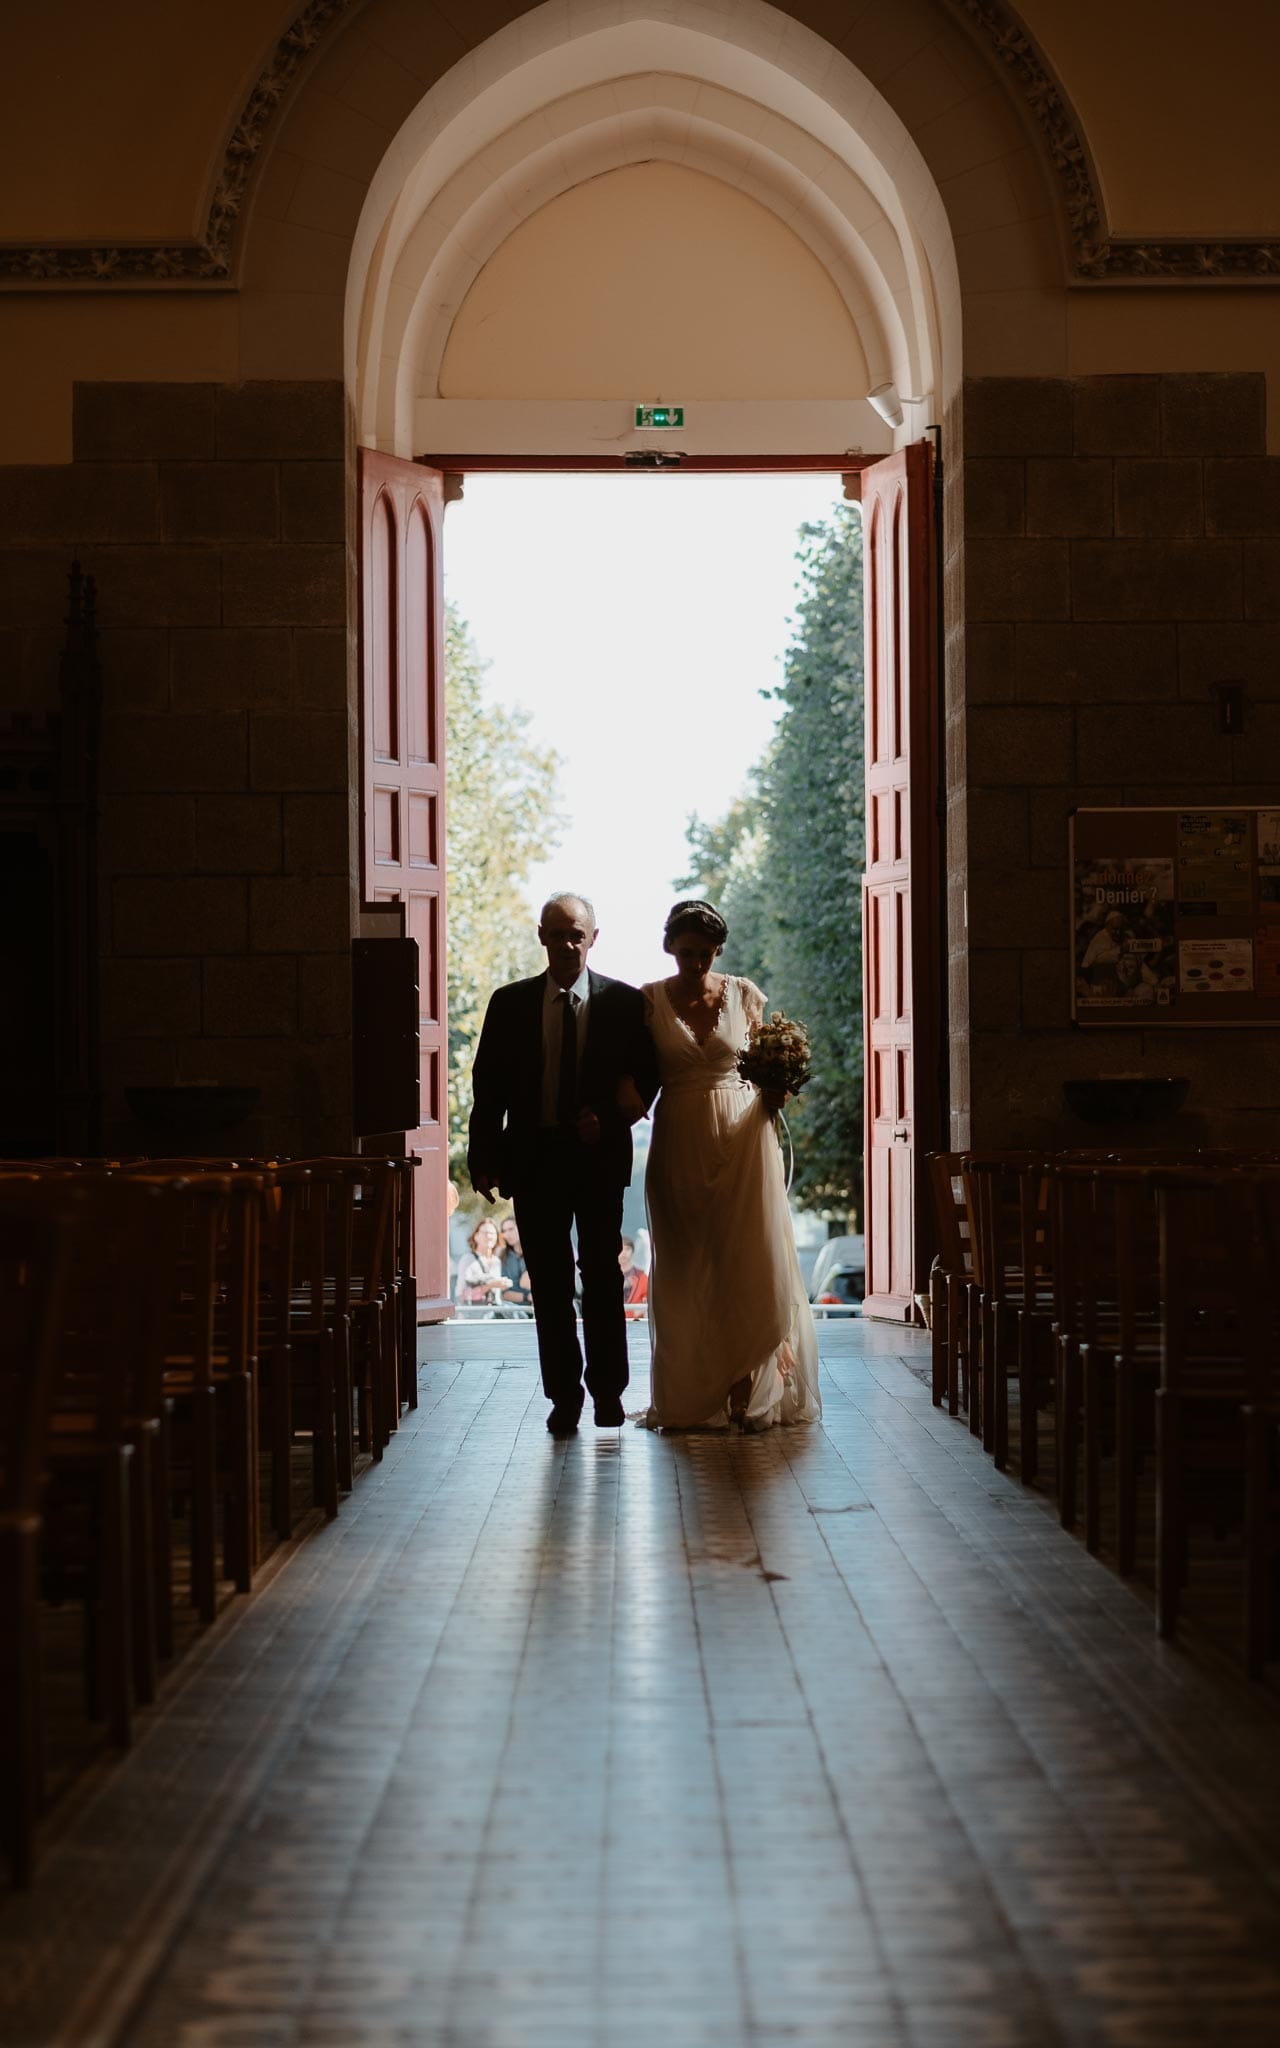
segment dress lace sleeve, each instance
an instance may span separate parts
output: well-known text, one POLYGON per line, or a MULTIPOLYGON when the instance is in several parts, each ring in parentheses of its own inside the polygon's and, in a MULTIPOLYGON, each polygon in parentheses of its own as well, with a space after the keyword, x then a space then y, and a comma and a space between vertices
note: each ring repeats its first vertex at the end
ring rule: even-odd
POLYGON ((757 1029, 764 1021, 766 997, 763 991, 746 977, 738 979, 744 1011, 751 1030, 757 1029))
POLYGON ((647 982, 641 985, 641 991, 644 1007, 644 1016, 646 1024, 650 1025, 653 1019, 655 998, 655 983, 647 982))

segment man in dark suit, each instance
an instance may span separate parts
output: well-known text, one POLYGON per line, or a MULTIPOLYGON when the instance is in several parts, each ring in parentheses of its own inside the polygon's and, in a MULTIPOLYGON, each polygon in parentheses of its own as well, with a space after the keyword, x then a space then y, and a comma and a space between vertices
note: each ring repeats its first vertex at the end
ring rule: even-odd
POLYGON ((537 933, 547 955, 547 973, 499 988, 490 999, 474 1063, 467 1169, 475 1189, 489 1202, 495 1188, 512 1197, 532 1293, 544 1392, 552 1404, 547 1427, 556 1438, 575 1433, 583 1403, 583 1360, 577 1334, 571 1228, 577 1222, 586 1382, 598 1427, 619 1427, 624 1419, 621 1396, 629 1377, 620 1251, 623 1195, 632 1171, 631 1118, 618 1104, 618 1083, 629 1074, 646 1105, 657 1091, 656 1063, 638 989, 587 970, 587 957, 597 937, 594 908, 583 898, 566 894, 547 901, 537 933))

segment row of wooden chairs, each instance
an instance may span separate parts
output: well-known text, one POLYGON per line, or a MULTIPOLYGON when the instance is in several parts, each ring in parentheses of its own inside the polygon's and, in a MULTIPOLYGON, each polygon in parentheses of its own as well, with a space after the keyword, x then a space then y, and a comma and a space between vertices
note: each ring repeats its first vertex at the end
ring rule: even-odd
POLYGON ((42 1602, 78 1599, 83 1607, 82 1661, 86 1708, 120 1746, 130 1742, 134 1707, 154 1699, 161 1665, 175 1653, 175 1529, 183 1529, 190 1558, 189 1600, 202 1624, 215 1619, 222 1583, 247 1592, 261 1554, 259 1447, 265 1445, 267 1517, 281 1540, 296 1526, 295 1447, 310 1438, 310 1499, 330 1517, 354 1482, 358 1450, 378 1460, 416 1390, 411 1161, 331 1158, 283 1162, 186 1159, 0 1162, 0 1541, 5 1547, 0 1635, 0 1820, 16 1879, 29 1881, 44 1780, 40 1650, 42 1602))
POLYGON ((1090 1551, 1107 1549, 1126 1577, 1151 1553, 1160 1634, 1175 1635, 1190 1571, 1192 1523, 1243 1530, 1243 1654, 1249 1674, 1259 1676, 1278 1646, 1280 1591, 1280 1156, 1265 1152, 1152 1153, 1005 1153, 932 1154, 929 1163, 940 1248, 931 1283, 934 1402, 962 1411, 1001 1470, 1011 1462, 1011 1406, 1016 1415, 1016 1466, 1023 1483, 1052 1486, 1063 1526, 1081 1529, 1090 1551))

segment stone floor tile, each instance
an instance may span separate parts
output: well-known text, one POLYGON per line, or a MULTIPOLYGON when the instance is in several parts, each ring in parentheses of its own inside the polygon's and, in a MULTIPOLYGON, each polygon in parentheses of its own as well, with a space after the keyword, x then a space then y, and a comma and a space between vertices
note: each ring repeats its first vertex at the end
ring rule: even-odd
POLYGON ((1275 1694, 1237 1682, 1210 1656, 1157 1644, 1144 1603, 1058 1528, 1049 1502, 995 1473, 966 1429, 930 1406, 925 1339, 857 1322, 822 1330, 824 1425, 760 1438, 621 1433, 548 1443, 529 1329, 499 1323, 424 1334, 420 1405, 341 1509, 203 1636, 128 1757, 101 1771, 49 1838, 36 1891, 0 1901, 0 2036, 36 2048, 583 2048, 1227 2048, 1272 2048, 1280 1989, 1280 1795, 1275 1694))

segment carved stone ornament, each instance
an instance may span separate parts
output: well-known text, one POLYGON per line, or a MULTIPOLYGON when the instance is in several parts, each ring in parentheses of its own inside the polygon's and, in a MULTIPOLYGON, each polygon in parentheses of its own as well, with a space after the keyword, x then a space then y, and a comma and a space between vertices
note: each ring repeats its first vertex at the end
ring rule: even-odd
MULTIPOLYGON (((1085 285, 1160 283, 1275 284, 1280 281, 1280 242, 1229 237, 1211 241, 1177 238, 1156 241, 1108 234, 1088 150, 1064 92, 1041 51, 1007 0, 946 0, 1005 67, 1041 138, 1061 186, 1069 248, 1069 282, 1085 285)), ((202 240, 188 244, 108 247, 0 245, 0 288, 232 285, 234 239, 254 165, 273 119, 306 59, 328 34, 359 11, 366 0, 309 0, 284 34, 253 89, 229 139, 202 240)))
POLYGON ((13 286, 227 285, 233 281, 233 241, 253 167, 275 116, 306 59, 334 27, 358 10, 364 0, 309 0, 281 38, 254 87, 231 133, 211 200, 204 236, 199 242, 161 246, 147 244, 112 247, 0 245, 0 284, 13 286))
POLYGON ((1006 0, 950 0, 986 44, 1004 64, 1041 137, 1061 187, 1070 249, 1070 282, 1085 284, 1153 282, 1275 283, 1280 277, 1280 242, 1227 237, 1210 243, 1187 238, 1152 241, 1144 238, 1112 236, 1107 232, 1088 150, 1065 93, 1040 49, 1006 0))

